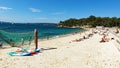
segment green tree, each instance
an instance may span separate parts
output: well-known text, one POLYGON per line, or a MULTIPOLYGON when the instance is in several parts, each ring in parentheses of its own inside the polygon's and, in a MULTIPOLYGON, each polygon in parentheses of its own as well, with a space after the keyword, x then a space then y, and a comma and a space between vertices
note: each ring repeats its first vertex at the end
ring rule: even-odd
POLYGON ((79 26, 87 26, 85 25, 93 27, 97 26, 101 26, 112 27, 116 26, 120 27, 120 18, 115 17, 109 18, 111 17, 96 17, 92 15, 87 18, 83 18, 79 19, 71 18, 69 19, 64 21, 60 21, 59 24, 60 25, 67 26, 65 27, 79 26))

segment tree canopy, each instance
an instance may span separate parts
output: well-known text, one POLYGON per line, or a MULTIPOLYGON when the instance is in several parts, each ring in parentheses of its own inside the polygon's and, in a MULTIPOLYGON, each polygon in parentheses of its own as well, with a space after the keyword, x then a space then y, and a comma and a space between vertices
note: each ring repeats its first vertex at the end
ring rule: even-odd
POLYGON ((79 19, 71 18, 67 20, 63 21, 60 21, 58 25, 64 27, 68 27, 79 26, 79 27, 83 26, 87 26, 92 27, 99 26, 112 27, 116 27, 114 26, 120 27, 120 18, 114 17, 109 18, 111 17, 97 17, 92 15, 87 18, 83 18, 79 19))

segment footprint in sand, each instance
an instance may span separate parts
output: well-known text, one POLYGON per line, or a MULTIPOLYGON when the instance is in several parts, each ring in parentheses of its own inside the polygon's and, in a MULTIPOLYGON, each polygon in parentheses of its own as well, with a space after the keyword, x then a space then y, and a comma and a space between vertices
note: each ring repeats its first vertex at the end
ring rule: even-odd
POLYGON ((107 60, 110 61, 110 59, 107 60))
POLYGON ((0 58, 0 61, 2 61, 2 58, 0 58))
POLYGON ((112 64, 109 65, 112 66, 112 64))
POLYGON ((119 60, 116 60, 116 62, 119 62, 119 60))
POLYGON ((103 64, 106 65, 107 65, 107 63, 103 64))
POLYGON ((88 62, 85 64, 88 65, 88 62))
POLYGON ((102 61, 105 62, 105 60, 102 61))

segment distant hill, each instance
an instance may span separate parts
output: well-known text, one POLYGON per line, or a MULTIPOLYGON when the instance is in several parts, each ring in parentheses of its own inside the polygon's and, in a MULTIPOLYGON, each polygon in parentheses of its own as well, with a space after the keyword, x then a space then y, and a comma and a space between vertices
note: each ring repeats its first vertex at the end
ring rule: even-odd
POLYGON ((10 24, 11 22, 0 21, 1 25, 3 23, 7 24, 10 24))
POLYGON ((49 25, 53 26, 51 25, 56 26, 58 24, 54 23, 14 23, 10 22, 0 21, 0 24, 26 24, 35 25, 37 24, 41 25, 45 25, 43 26, 47 25, 48 26, 49 25))
POLYGON ((84 27, 94 27, 99 26, 112 27, 120 27, 120 16, 119 18, 115 17, 97 17, 92 15, 86 18, 74 19, 76 18, 71 18, 64 21, 60 21, 58 25, 60 26, 58 27, 81 27, 79 28, 84 27))

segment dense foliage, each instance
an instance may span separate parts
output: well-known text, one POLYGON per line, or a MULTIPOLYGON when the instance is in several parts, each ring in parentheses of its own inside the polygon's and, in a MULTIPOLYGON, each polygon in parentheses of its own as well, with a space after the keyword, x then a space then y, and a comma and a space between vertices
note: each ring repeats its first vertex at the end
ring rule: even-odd
POLYGON ((120 18, 115 17, 109 18, 111 17, 96 17, 92 15, 87 18, 83 18, 79 19, 72 18, 64 21, 60 21, 59 24, 59 26, 68 27, 79 26, 79 27, 83 26, 87 26, 91 27, 100 26, 110 27, 119 26, 120 28, 120 18))

